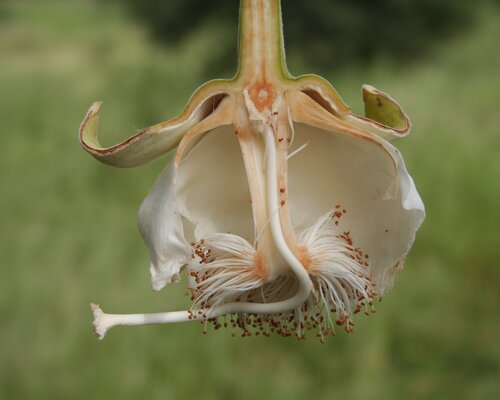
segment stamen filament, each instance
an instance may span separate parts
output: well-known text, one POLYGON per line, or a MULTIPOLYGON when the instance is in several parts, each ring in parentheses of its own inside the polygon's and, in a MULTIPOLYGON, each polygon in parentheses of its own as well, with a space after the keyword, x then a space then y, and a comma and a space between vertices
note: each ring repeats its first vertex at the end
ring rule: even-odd
POLYGON ((295 150, 287 156, 287 160, 288 160, 303 150, 308 146, 310 142, 308 141, 301 146, 295 150))

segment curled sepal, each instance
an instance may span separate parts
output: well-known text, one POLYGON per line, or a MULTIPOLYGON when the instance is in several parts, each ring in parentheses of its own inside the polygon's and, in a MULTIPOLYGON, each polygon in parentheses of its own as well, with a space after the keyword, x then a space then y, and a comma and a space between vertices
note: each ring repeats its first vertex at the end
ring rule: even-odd
POLYGON ((190 261, 191 251, 189 244, 184 237, 182 220, 177 210, 175 188, 177 170, 174 162, 170 162, 158 178, 152 190, 141 205, 138 216, 138 225, 142 236, 150 251, 151 262, 150 264, 151 282, 154 290, 159 290, 172 281, 177 281, 180 269, 190 261))
POLYGON ((343 117, 344 120, 352 124, 375 134, 388 141, 392 141, 405 136, 409 133, 411 126, 410 120, 400 105, 392 97, 370 85, 363 85, 362 89, 365 112, 365 117, 357 116, 351 113, 343 117))
POLYGON ((98 137, 99 114, 102 103, 97 101, 90 108, 79 129, 79 137, 82 147, 101 162, 118 167, 132 167, 145 164, 154 160, 176 147, 186 132, 210 112, 214 102, 207 100, 197 107, 193 113, 185 113, 178 118, 167 121, 147 128, 132 136, 128 139, 112 147, 102 147, 98 137))

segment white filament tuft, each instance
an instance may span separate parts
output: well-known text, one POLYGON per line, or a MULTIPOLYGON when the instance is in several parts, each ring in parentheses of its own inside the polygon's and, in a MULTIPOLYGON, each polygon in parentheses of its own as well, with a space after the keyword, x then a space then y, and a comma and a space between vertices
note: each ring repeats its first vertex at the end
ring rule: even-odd
MULTIPOLYGON (((353 314, 359 312, 361 308, 371 306, 373 312, 374 285, 369 275, 370 271, 368 260, 369 256, 360 249, 353 246, 350 236, 350 232, 341 232, 334 227, 332 223, 337 211, 331 211, 324 215, 313 225, 302 233, 298 240, 301 246, 307 250, 310 258, 310 263, 308 270, 315 283, 315 299, 314 303, 315 313, 321 314, 323 318, 330 319, 330 312, 334 312, 336 316, 336 324, 345 326, 345 330, 349 332, 353 329, 353 314)), ((329 324, 333 326, 333 321, 329 320, 329 324)))
POLYGON ((255 268, 256 254, 255 248, 241 237, 227 233, 215 233, 209 235, 198 243, 193 243, 195 257, 189 268, 191 279, 191 289, 194 302, 192 310, 217 306, 220 304, 237 301, 239 297, 252 290, 261 287, 265 281, 255 268))

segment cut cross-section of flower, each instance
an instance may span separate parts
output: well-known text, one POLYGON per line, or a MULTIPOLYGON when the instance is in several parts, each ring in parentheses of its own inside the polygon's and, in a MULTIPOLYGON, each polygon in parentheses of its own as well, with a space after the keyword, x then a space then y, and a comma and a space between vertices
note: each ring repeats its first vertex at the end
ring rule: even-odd
POLYGON ((175 155, 160 176, 140 208, 138 222, 141 233, 151 253, 150 271, 153 288, 158 291, 184 274, 193 304, 189 310, 148 314, 106 314, 93 304, 95 332, 101 339, 112 326, 164 323, 198 320, 213 323, 216 329, 222 326, 241 328, 244 335, 277 333, 283 336, 294 334, 301 340, 311 328, 322 341, 340 325, 349 333, 354 327, 353 315, 360 311, 374 312, 373 302, 390 288, 425 216, 424 207, 400 153, 389 141, 407 135, 410 127, 409 119, 396 101, 386 94, 368 85, 363 86, 365 117, 354 115, 331 86, 322 78, 312 75, 292 78, 285 67, 279 0, 242 0, 240 28, 240 67, 235 79, 228 81, 212 81, 198 90, 180 117, 154 126, 111 148, 101 148, 96 133, 99 105, 92 106, 80 129, 80 138, 84 148, 104 163, 125 167, 144 164, 177 147, 175 155))

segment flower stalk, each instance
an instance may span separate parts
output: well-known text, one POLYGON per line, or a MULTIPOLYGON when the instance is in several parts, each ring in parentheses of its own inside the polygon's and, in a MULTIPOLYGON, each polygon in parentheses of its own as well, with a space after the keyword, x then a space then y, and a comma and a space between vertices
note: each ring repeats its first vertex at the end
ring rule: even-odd
POLYGON ((245 83, 250 82, 272 82, 277 79, 289 76, 286 66, 281 15, 280 0, 242 0, 240 7, 239 42, 239 65, 237 75, 237 79, 245 83))

